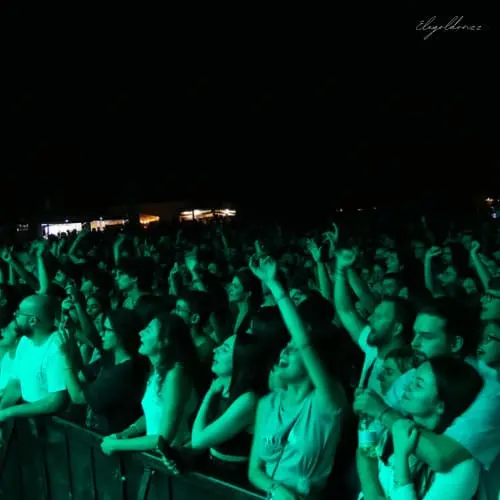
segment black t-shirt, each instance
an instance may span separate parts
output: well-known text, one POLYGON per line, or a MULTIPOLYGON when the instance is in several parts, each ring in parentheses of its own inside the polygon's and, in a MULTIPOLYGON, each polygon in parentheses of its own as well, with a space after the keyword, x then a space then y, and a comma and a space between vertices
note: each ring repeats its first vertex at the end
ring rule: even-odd
POLYGON ((144 393, 147 376, 147 370, 145 364, 139 359, 132 359, 116 365, 110 357, 104 356, 102 358, 84 368, 83 372, 88 382, 84 388, 86 400, 93 413, 93 429, 104 434, 122 431, 138 419, 142 414, 141 401, 144 393))

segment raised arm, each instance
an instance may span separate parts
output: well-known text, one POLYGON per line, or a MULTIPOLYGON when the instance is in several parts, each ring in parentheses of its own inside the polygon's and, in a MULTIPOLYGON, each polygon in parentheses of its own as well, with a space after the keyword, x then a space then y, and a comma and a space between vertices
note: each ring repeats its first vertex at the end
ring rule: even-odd
POLYGON ((345 394, 340 383, 331 377, 327 368, 311 344, 310 334, 304 325, 293 302, 277 279, 277 263, 269 257, 265 257, 258 260, 254 258, 250 260, 250 268, 255 275, 265 283, 273 295, 292 339, 301 356, 309 376, 319 396, 328 407, 335 411, 346 406, 345 394))
POLYGON ((360 335, 363 330, 367 325, 366 321, 357 313, 352 300, 347 278, 347 273, 354 263, 356 258, 355 253, 351 250, 344 250, 337 253, 337 261, 335 285, 334 290, 334 301, 337 313, 342 324, 356 343, 358 343, 360 335))

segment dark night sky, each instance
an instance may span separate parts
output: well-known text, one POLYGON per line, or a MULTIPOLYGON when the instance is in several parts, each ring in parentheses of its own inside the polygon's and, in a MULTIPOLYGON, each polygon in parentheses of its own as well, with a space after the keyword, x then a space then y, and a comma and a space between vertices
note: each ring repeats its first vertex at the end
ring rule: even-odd
POLYGON ((470 18, 469 23, 488 24, 490 29, 481 33, 447 33, 424 42, 414 28, 420 16, 395 22, 381 16, 377 23, 369 16, 352 26, 324 26, 267 35, 255 32, 235 38, 195 31, 159 48, 118 36, 97 45, 54 42, 17 44, 6 62, 8 87, 3 93, 3 117, 8 129, 2 154, 5 176, 1 206, 3 214, 41 209, 44 197, 51 197, 54 210, 69 211, 99 205, 125 202, 135 196, 139 201, 206 197, 265 202, 277 197, 301 203, 313 196, 320 199, 363 197, 387 202, 388 195, 409 199, 424 196, 456 197, 467 190, 486 192, 500 186, 497 146, 493 143, 498 113, 498 83, 493 56, 496 34, 490 18, 470 18))

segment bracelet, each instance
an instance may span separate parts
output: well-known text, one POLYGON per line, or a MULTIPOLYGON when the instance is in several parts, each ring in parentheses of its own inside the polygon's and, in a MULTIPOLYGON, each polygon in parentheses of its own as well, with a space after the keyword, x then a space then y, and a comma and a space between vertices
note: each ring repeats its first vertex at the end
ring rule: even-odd
POLYGON ((285 294, 284 294, 279 297, 275 299, 276 303, 277 304, 281 302, 283 300, 289 298, 289 296, 285 294))

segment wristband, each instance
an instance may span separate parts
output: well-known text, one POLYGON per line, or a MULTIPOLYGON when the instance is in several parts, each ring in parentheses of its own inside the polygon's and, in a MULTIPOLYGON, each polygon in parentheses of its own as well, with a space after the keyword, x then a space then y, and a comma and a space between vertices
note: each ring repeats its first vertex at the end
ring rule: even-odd
POLYGON ((289 298, 289 296, 285 294, 284 294, 274 300, 276 301, 276 304, 278 304, 283 300, 289 298))

